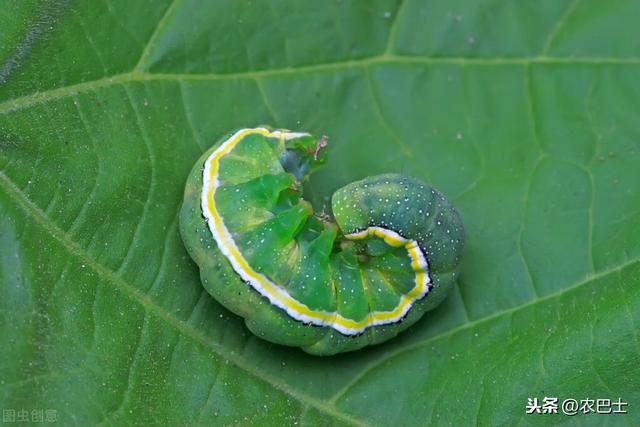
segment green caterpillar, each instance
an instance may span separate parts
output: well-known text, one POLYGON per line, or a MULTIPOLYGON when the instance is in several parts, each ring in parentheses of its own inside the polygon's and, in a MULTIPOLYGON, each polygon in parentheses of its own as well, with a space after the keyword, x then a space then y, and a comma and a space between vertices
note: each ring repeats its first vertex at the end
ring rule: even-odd
POLYGON ((302 198, 302 185, 326 160, 326 137, 317 139, 307 133, 258 127, 238 130, 207 151, 196 163, 187 181, 184 201, 180 214, 180 229, 186 248, 199 267, 203 285, 212 296, 230 310, 244 318, 247 326, 256 335, 271 342, 298 347, 311 354, 328 355, 353 350, 388 340, 417 321, 423 314, 440 303, 456 278, 464 241, 462 222, 456 210, 441 193, 416 178, 393 174, 369 177, 341 188, 332 197, 333 220, 326 215, 315 215, 310 204, 302 198))

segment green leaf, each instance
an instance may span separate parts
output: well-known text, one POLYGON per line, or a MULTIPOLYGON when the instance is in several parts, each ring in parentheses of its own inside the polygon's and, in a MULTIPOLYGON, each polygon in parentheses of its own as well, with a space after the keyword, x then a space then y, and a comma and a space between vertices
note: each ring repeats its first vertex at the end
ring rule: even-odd
POLYGON ((632 0, 532 1, 265 1, 79 1, 24 1, 7 3, 0 14, 0 284, 0 406, 6 411, 55 414, 61 425, 196 424, 312 425, 535 424, 637 425, 640 420, 640 100, 639 3, 632 0), (320 210, 335 189, 351 181, 383 172, 402 172, 431 181, 458 205, 468 231, 461 281, 445 303, 398 338, 380 346, 325 359, 261 341, 205 293, 177 232, 177 215, 187 174, 199 155, 228 131, 261 123, 330 136, 328 165, 312 178, 310 197, 320 210), (526 398, 623 399, 629 414, 525 415, 526 398))

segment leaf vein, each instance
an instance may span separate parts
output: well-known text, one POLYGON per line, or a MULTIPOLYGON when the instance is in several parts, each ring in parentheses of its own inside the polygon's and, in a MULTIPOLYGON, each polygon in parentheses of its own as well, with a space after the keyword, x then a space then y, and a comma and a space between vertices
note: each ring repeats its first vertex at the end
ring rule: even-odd
POLYGON ((178 73, 146 73, 138 71, 124 73, 84 82, 53 88, 24 95, 0 102, 0 115, 5 114, 27 107, 79 93, 113 85, 119 83, 143 81, 218 80, 227 80, 287 75, 299 73, 330 71, 337 71, 364 65, 385 64, 457 65, 462 66, 498 66, 544 64, 558 65, 567 64, 602 65, 633 66, 640 66, 640 58, 592 57, 553 58, 545 57, 500 58, 432 57, 396 56, 387 56, 379 55, 370 57, 328 63, 233 73, 204 73, 200 74, 178 73))
POLYGON ((68 235, 48 218, 39 207, 33 204, 20 189, 0 170, 0 186, 10 198, 48 234, 57 241, 72 255, 82 260, 84 264, 103 277, 124 295, 136 302, 148 313, 153 315, 175 329, 179 333, 189 338, 196 344, 211 351, 221 358, 226 360, 251 376, 268 384, 302 403, 313 407, 322 412, 354 425, 365 426, 365 422, 339 410, 323 401, 298 390, 293 389, 280 379, 257 369, 254 365, 216 343, 211 342, 200 332, 190 325, 167 312, 147 295, 126 281, 122 277, 93 258, 86 250, 70 239, 68 235))
POLYGON ((609 275, 617 273, 627 268, 640 263, 640 257, 636 258, 589 276, 585 279, 579 282, 557 291, 516 306, 495 312, 490 315, 469 322, 434 336, 429 337, 400 349, 389 352, 381 358, 373 362, 366 367, 348 383, 334 394, 330 401, 336 402, 342 397, 356 384, 375 368, 405 353, 422 347, 439 340, 444 339, 473 327, 507 315, 511 315, 530 306, 540 304, 559 297, 566 293, 573 291, 596 280, 600 279, 609 275))

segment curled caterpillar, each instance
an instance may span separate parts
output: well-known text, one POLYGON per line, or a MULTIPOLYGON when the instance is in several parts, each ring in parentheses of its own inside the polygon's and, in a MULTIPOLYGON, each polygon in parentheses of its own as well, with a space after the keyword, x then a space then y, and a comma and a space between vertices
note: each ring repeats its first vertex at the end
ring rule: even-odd
POLYGON ((327 355, 354 350, 391 339, 441 302, 456 278, 464 241, 463 225, 455 208, 441 193, 417 178, 394 174, 373 176, 347 185, 334 193, 331 206, 333 215, 315 214, 310 204, 302 198, 303 184, 326 160, 327 137, 315 138, 308 133, 259 127, 238 130, 215 145, 198 160, 187 181, 184 201, 180 214, 180 231, 188 251, 199 267, 203 284, 212 296, 231 311, 243 317, 248 328, 256 335, 271 342, 298 347, 311 354, 327 355))

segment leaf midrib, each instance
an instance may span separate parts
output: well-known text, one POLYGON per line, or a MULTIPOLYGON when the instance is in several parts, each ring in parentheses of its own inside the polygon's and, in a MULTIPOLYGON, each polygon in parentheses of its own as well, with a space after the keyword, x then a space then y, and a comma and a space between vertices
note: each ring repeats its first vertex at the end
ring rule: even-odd
POLYGON ((533 299, 523 304, 494 312, 490 315, 462 324, 457 327, 389 353, 365 367, 361 372, 339 390, 326 402, 291 387, 277 378, 257 369, 242 357, 231 353, 221 346, 210 341, 198 331, 183 321, 174 317, 151 299, 91 256, 87 251, 71 239, 65 232, 52 222, 40 208, 31 202, 25 194, 4 173, 0 171, 0 185, 4 190, 28 216, 32 217, 50 236, 56 240, 73 256, 78 258, 108 282, 112 284, 130 298, 140 304, 147 312, 155 315, 167 323, 182 335, 211 350, 218 355, 254 377, 269 384, 299 401, 305 406, 311 406, 327 414, 358 425, 363 425, 362 421, 354 418, 337 409, 334 404, 373 369, 385 362, 404 353, 421 347, 438 340, 444 339, 462 331, 505 315, 511 315, 530 306, 557 298, 566 293, 599 279, 618 272, 640 261, 640 257, 632 259, 586 278, 582 281, 575 283, 560 290, 542 297, 533 299))
POLYGON ((7 114, 34 105, 121 83, 152 81, 170 81, 201 80, 218 81, 244 79, 253 79, 257 80, 272 76, 278 76, 325 71, 337 71, 353 68, 390 64, 405 64, 469 66, 527 66, 536 64, 563 65, 581 64, 590 65, 606 65, 635 66, 640 65, 640 58, 587 57, 573 58, 548 57, 542 56, 526 57, 480 58, 452 57, 426 57, 383 54, 371 57, 313 65, 231 73, 153 73, 138 71, 132 71, 66 86, 59 87, 39 92, 32 93, 0 102, 0 114, 7 114))
POLYGON ((147 312, 156 316, 171 326, 179 333, 200 345, 211 350, 219 356, 252 376, 269 384, 286 394, 299 401, 305 406, 311 406, 329 415, 357 425, 364 424, 359 420, 355 419, 320 400, 297 390, 292 389, 286 384, 274 377, 257 369, 243 358, 228 351, 223 347, 210 341, 198 331, 183 321, 176 318, 166 311, 147 296, 114 272, 100 263, 69 237, 65 232, 52 222, 40 208, 31 202, 25 194, 0 170, 0 186, 11 199, 46 232, 66 249, 70 255, 80 259, 83 264, 92 269, 106 282, 112 284, 125 295, 142 306, 147 312))

